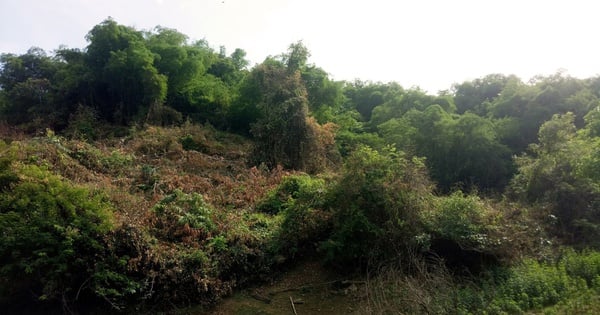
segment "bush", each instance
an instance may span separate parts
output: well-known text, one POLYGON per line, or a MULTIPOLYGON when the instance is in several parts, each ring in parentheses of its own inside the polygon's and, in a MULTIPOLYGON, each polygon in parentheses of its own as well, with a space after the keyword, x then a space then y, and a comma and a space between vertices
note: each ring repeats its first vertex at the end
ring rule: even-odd
POLYGON ((370 279, 367 287, 368 293, 368 308, 364 313, 390 313, 397 312, 406 313, 451 314, 520 314, 524 313, 563 314, 595 314, 597 307, 600 271, 597 267, 600 253, 593 251, 576 252, 568 248, 560 257, 553 261, 543 262, 527 259, 512 267, 505 266, 489 268, 486 273, 476 278, 455 278, 444 266, 427 263, 420 259, 413 260, 409 267, 415 273, 409 274, 403 273, 401 266, 386 266, 374 277, 370 279), (589 284, 583 279, 595 279, 589 284))
POLYGON ((269 214, 278 214, 282 221, 273 239, 273 249, 275 253, 291 258, 314 252, 319 241, 323 240, 330 230, 331 213, 323 209, 327 191, 325 180, 321 178, 314 178, 308 175, 292 175, 284 178, 276 188, 270 191, 264 199, 257 204, 256 210, 269 214))
POLYGON ((195 140, 193 136, 189 134, 187 134, 187 135, 180 138, 179 141, 181 144, 183 149, 187 151, 192 150, 194 150, 200 152, 205 152, 206 150, 205 146, 199 141, 195 140))
POLYGON ((180 190, 175 190, 156 204, 152 209, 156 217, 154 225, 156 233, 159 237, 172 241, 178 241, 184 239, 190 241, 200 241, 208 237, 214 229, 214 225, 210 216, 212 211, 210 207, 204 200, 201 194, 194 193, 188 194, 184 193, 180 190))
POLYGON ((100 124, 98 121, 96 112, 93 108, 86 106, 78 105, 76 111, 70 115, 68 125, 64 133, 67 136, 71 138, 86 141, 93 141, 98 139, 98 131, 100 124))
POLYGON ((270 191, 264 199, 257 204, 256 209, 261 212, 272 214, 276 214, 286 209, 293 207, 296 202, 304 204, 310 207, 319 206, 324 200, 326 189, 324 179, 315 179, 307 175, 292 175, 284 178, 275 190, 270 191))
POLYGON ((541 264, 535 261, 527 260, 520 266, 516 268, 511 276, 501 287, 501 298, 498 304, 504 309, 509 310, 514 309, 521 312, 532 309, 537 309, 557 303, 575 289, 575 282, 567 276, 564 269, 549 265, 541 264))
POLYGON ((276 252, 289 258, 293 258, 315 252, 319 242, 327 237, 331 229, 331 213, 323 210, 311 207, 305 204, 298 204, 287 209, 283 214, 284 216, 283 221, 275 237, 275 242, 276 252))
MULTIPOLYGON (((551 314, 553 310, 571 310, 594 307, 580 301, 584 297, 597 296, 600 273, 600 253, 593 251, 576 252, 567 248, 564 253, 554 261, 544 262, 527 259, 516 266, 508 268, 506 267, 493 269, 486 277, 480 278, 479 282, 464 287, 458 291, 456 305, 466 312, 499 314, 512 313, 521 313, 533 310, 542 310, 546 313, 551 314)), ((564 313, 574 313, 572 310, 564 313)))
POLYGON ((433 239, 441 239, 450 241, 455 243, 460 247, 466 249, 472 249, 482 251, 488 250, 491 246, 496 245, 496 240, 490 239, 490 233, 496 229, 499 222, 502 217, 500 213, 474 194, 466 195, 461 191, 457 191, 450 195, 438 197, 436 206, 426 212, 423 219, 426 223, 427 228, 433 239))
POLYGON ((431 222, 430 220, 432 230, 441 238, 452 240, 464 247, 482 247, 485 242, 485 224, 484 220, 485 212, 484 206, 479 198, 474 195, 465 196, 460 192, 456 192, 451 195, 440 199, 439 208, 433 215, 431 222))
POLYGON ((106 246, 105 236, 113 229, 112 206, 102 194, 93 193, 86 189, 71 185, 62 178, 37 166, 5 163, 0 164, 1 173, 13 172, 19 177, 3 176, 7 181, 0 192, 0 263, 1 291, 9 295, 19 295, 24 290, 31 293, 40 301, 61 301, 66 308, 84 296, 101 298, 109 302, 129 292, 133 284, 127 277, 115 271, 111 261, 105 259, 103 253, 106 246))
POLYGON ((600 252, 588 250, 578 253, 572 250, 568 250, 564 254, 562 261, 565 267, 565 271, 569 277, 583 279, 589 287, 592 287, 596 289, 600 289, 600 252))
POLYGON ((416 241, 423 228, 419 213, 426 208, 432 197, 431 188, 422 160, 406 158, 403 153, 389 147, 380 153, 368 147, 361 147, 348 158, 341 176, 332 190, 328 204, 333 213, 333 232, 321 247, 326 252, 326 260, 330 263, 343 267, 365 266, 369 261, 373 263, 409 250, 418 245, 416 241))
POLYGON ((68 151, 69 155, 90 170, 104 173, 117 175, 129 166, 133 164, 133 156, 129 154, 126 154, 118 150, 113 150, 110 154, 106 153, 91 145, 84 143, 75 143, 72 149, 68 151))

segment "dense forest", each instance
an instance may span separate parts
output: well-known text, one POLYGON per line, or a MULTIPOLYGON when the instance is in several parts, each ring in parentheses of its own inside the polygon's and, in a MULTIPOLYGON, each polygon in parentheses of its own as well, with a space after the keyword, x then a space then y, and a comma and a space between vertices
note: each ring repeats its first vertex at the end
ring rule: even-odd
POLYGON ((0 59, 0 305, 9 312, 167 312, 191 306, 207 310, 234 291, 267 280, 304 259, 316 260, 340 274, 370 275, 366 296, 358 305, 362 313, 521 313, 530 311, 595 313, 600 309, 600 77, 581 79, 558 73, 525 81, 513 75, 493 74, 454 85, 434 95, 392 82, 334 81, 325 70, 309 62, 310 50, 301 42, 292 43, 288 50, 251 67, 242 48, 229 53, 223 47, 216 51, 205 41, 190 41, 186 35, 162 26, 145 32, 107 19, 89 31, 85 49, 59 48, 51 53, 33 47, 22 55, 3 53, 0 59))

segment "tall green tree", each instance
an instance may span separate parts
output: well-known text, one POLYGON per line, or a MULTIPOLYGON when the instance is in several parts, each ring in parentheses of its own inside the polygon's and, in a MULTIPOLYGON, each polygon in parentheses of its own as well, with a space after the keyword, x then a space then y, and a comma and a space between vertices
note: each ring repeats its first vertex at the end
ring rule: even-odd
POLYGON ((468 111, 485 116, 491 103, 496 98, 501 94, 507 84, 512 81, 519 80, 515 75, 507 76, 500 74, 491 74, 481 78, 471 81, 467 81, 453 86, 454 94, 454 98, 458 113, 463 113, 468 111))
POLYGON ((310 56, 310 52, 306 46, 304 45, 302 41, 300 41, 291 44, 288 49, 288 52, 282 56, 283 62, 286 66, 288 71, 291 73, 301 70, 307 65, 307 61, 310 56))
POLYGON ((97 108, 102 117, 109 121, 121 124, 126 124, 143 114, 152 104, 165 102, 167 90, 167 77, 160 74, 154 65, 155 56, 147 47, 142 33, 132 28, 117 24, 114 20, 108 19, 95 26, 88 34, 86 38, 89 42, 87 49, 86 62, 91 72, 93 88, 93 97, 92 102, 97 108))
POLYGON ((301 76, 307 91, 307 96, 310 110, 320 123, 333 120, 333 116, 340 112, 342 104, 344 100, 341 82, 336 82, 330 79, 328 74, 322 69, 313 65, 308 65, 301 72, 301 76))
POLYGON ((54 76, 62 65, 55 59, 47 55, 45 51, 36 47, 32 47, 24 55, 4 54, 0 55, 0 93, 4 94, 6 102, 1 110, 7 121, 16 124, 20 124, 39 119, 51 123, 56 121, 59 110, 56 103, 55 83, 54 76))

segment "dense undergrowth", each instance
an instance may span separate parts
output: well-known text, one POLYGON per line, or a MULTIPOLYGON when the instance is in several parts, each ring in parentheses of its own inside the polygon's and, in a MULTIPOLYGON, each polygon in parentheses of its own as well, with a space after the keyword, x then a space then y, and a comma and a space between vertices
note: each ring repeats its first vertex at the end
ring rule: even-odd
POLYGON ((245 140, 197 126, 188 125, 181 128, 150 128, 110 142, 92 144, 79 140, 69 140, 49 132, 45 137, 20 139, 2 143, 1 208, 0 222, 3 231, 0 249, 3 265, 1 272, 3 303, 12 303, 15 312, 32 300, 42 308, 46 305, 62 305, 65 311, 85 311, 88 305, 115 310, 166 308, 213 303, 236 287, 252 280, 262 279, 269 274, 274 261, 268 248, 278 220, 240 207, 252 204, 275 186, 286 173, 280 169, 269 171, 246 167, 243 158, 248 146, 245 140), (203 150, 185 150, 182 144, 194 141, 205 146, 203 150), (219 141, 218 137, 226 137, 228 141, 219 141))
POLYGON ((332 270, 366 277, 365 294, 358 302, 366 313, 453 313, 592 312, 598 310, 600 210, 600 77, 577 79, 560 72, 525 82, 513 75, 492 74, 431 95, 418 88, 405 89, 397 83, 333 81, 325 70, 307 62, 311 52, 300 42, 291 44, 287 52, 269 58, 251 68, 241 48, 228 55, 223 47, 218 53, 204 41, 192 42, 177 30, 161 27, 142 32, 108 18, 88 32, 86 49, 60 48, 50 55, 36 47, 21 55, 0 54, 0 307, 7 312, 124 313, 173 312, 192 305, 207 309, 235 290, 268 280, 303 259, 319 260, 332 270))
POLYGON ((391 147, 377 151, 367 147, 356 148, 339 171, 317 175, 246 166, 245 159, 251 146, 243 138, 190 123, 175 128, 152 127, 130 131, 127 136, 97 143, 58 136, 49 130, 45 136, 33 138, 11 134, 1 143, 0 183, 1 267, 0 276, 1 303, 13 312, 48 308, 76 313, 102 310, 132 312, 165 311, 191 306, 209 307, 238 288, 264 281, 303 257, 322 257, 324 263, 337 271, 369 273, 366 298, 362 302, 365 312, 384 313, 400 310, 405 313, 516 313, 553 307, 549 310, 595 309, 586 299, 597 295, 600 285, 600 253, 591 250, 580 252, 558 247, 560 240, 550 235, 553 225, 545 210, 504 200, 493 200, 458 191, 448 195, 436 194, 422 159, 410 158, 391 147))

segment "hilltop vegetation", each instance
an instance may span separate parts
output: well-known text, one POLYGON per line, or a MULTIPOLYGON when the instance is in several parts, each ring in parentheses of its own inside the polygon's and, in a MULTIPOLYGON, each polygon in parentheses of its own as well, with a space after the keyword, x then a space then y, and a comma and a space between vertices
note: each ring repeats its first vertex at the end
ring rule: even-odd
POLYGON ((395 83, 333 81, 325 70, 308 63, 309 51, 301 42, 293 43, 286 52, 250 67, 241 48, 228 55, 223 47, 217 53, 204 41, 192 42, 176 30, 160 27, 143 32, 108 19, 93 28, 86 37, 89 43, 85 50, 60 48, 50 55, 34 47, 23 55, 3 54, 0 58, 0 297, 0 304, 13 314, 49 308, 69 313, 166 311, 198 305, 208 308, 237 289, 264 281, 302 259, 317 259, 333 271, 371 275, 361 305, 365 312, 442 313, 518 313, 532 310, 593 312, 598 309, 600 212, 600 78, 576 79, 560 73, 526 82, 512 75, 493 74, 456 85, 433 96, 416 88, 406 89, 395 83))

